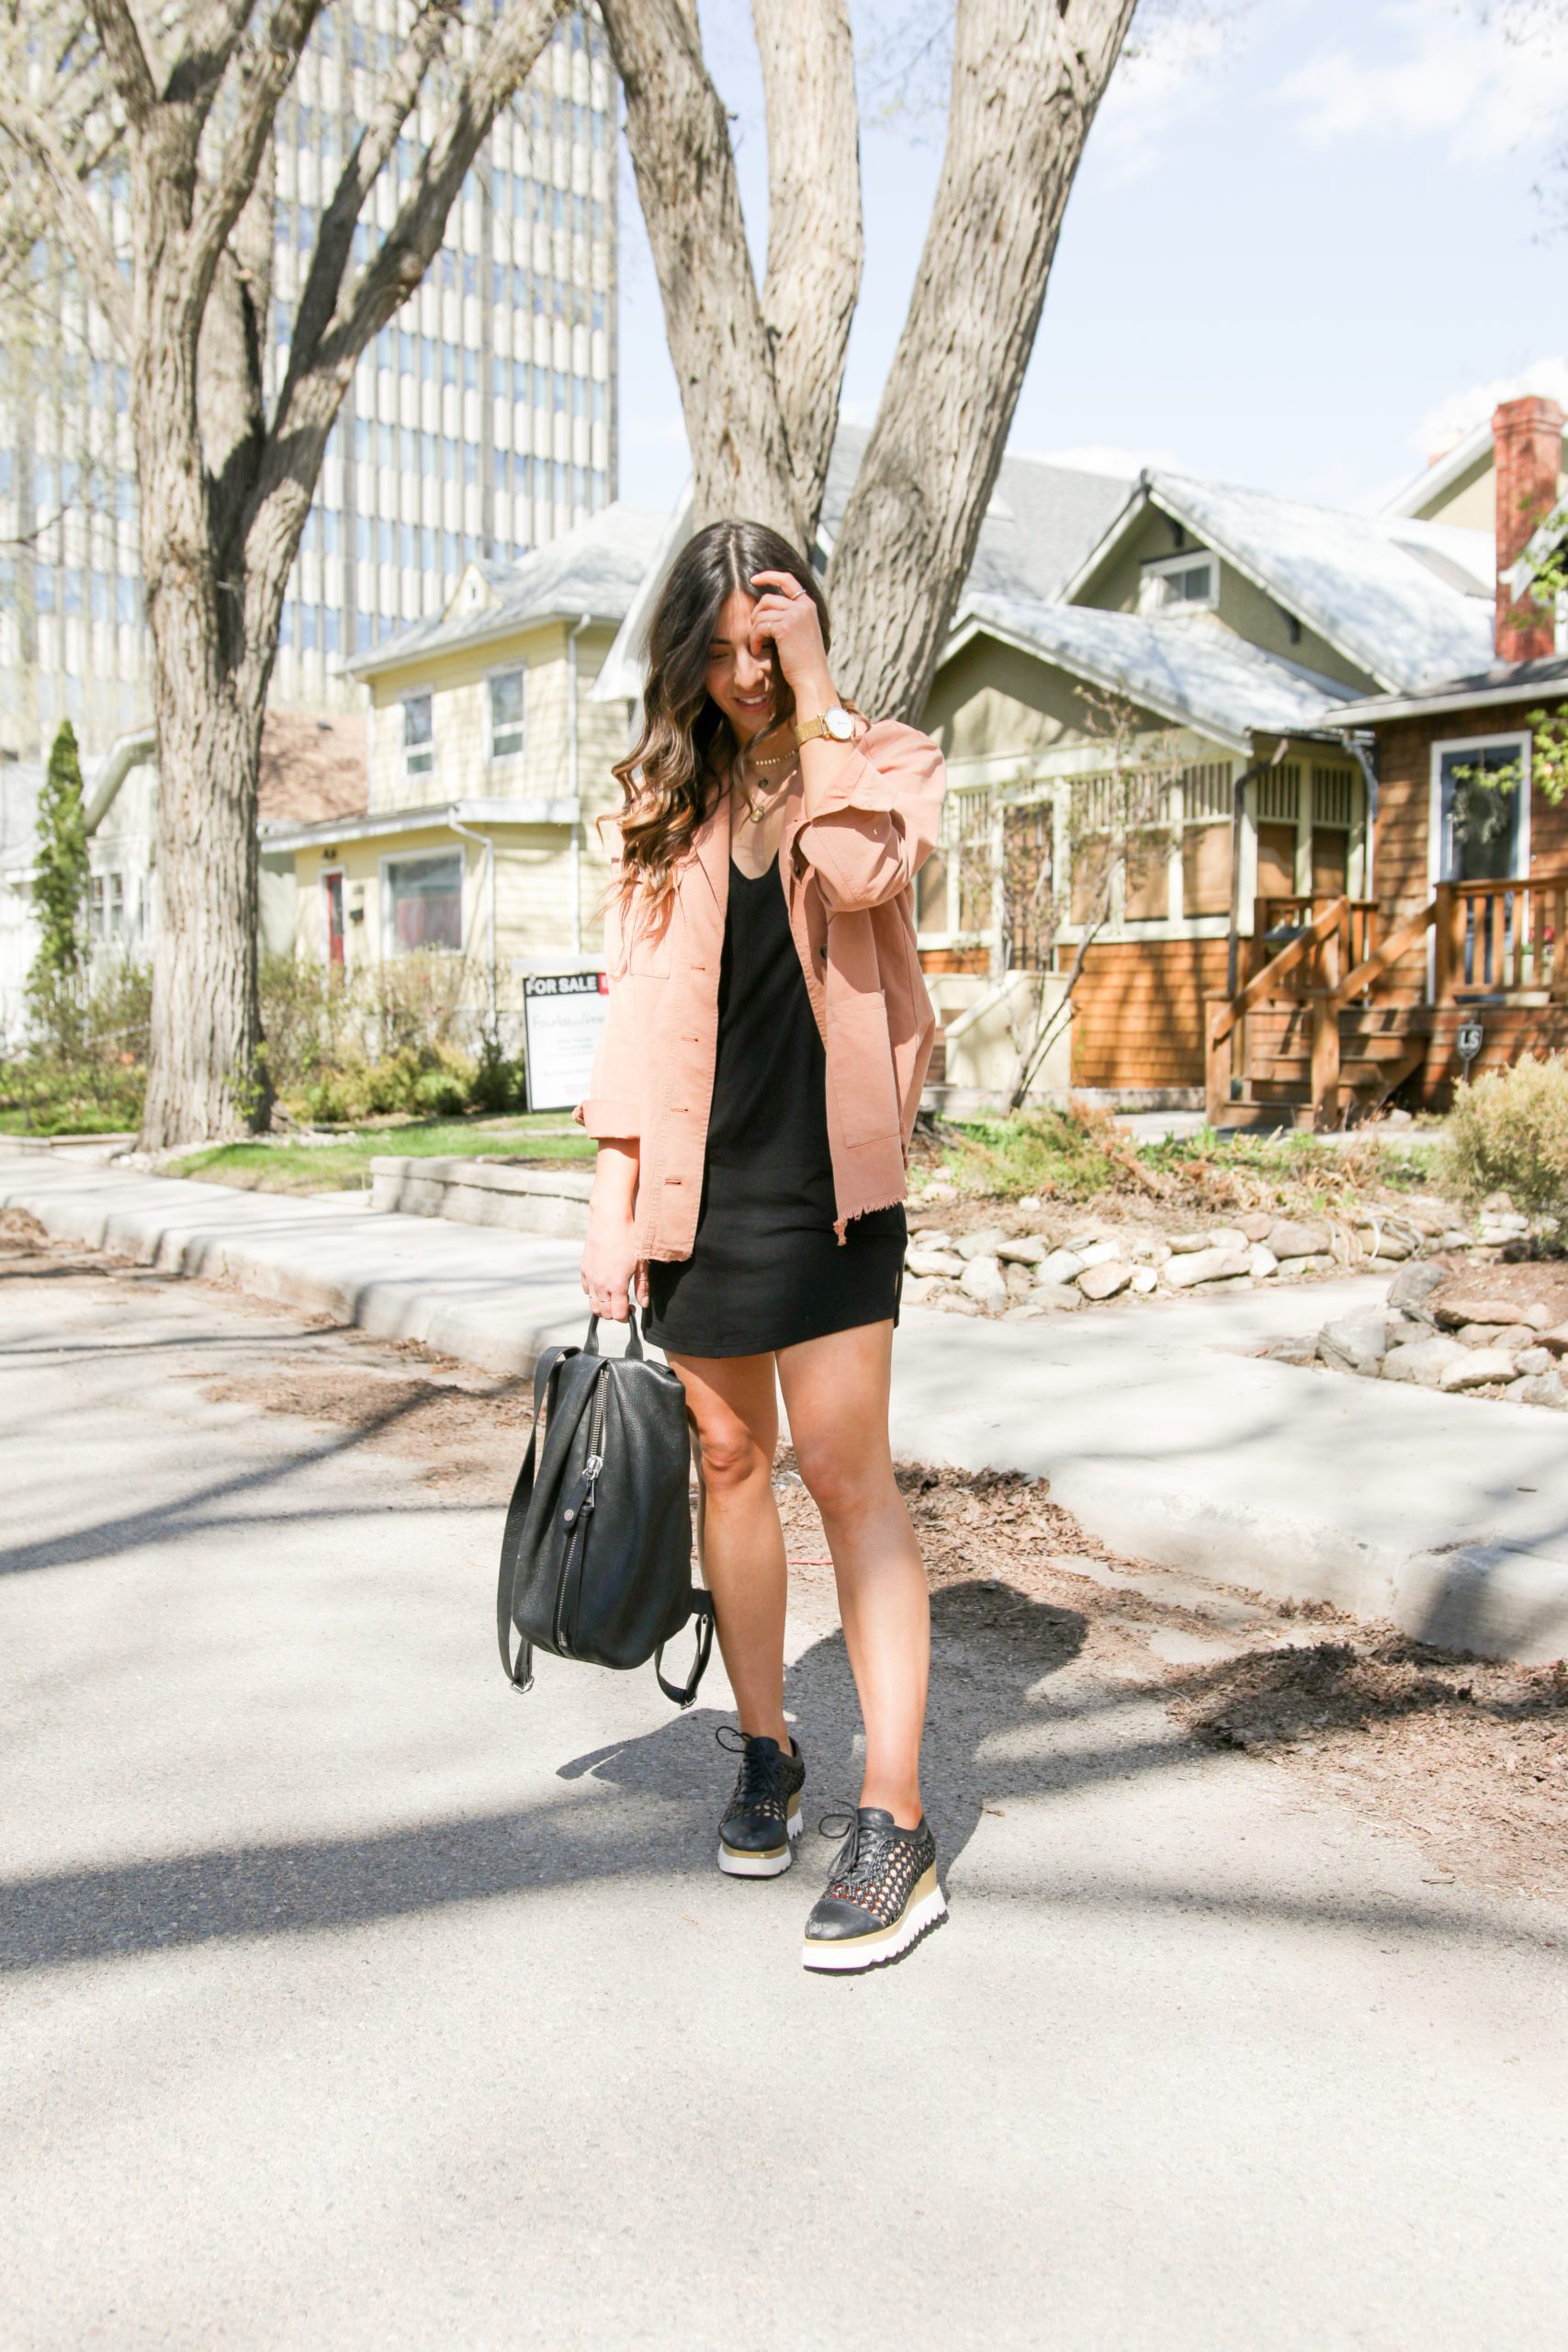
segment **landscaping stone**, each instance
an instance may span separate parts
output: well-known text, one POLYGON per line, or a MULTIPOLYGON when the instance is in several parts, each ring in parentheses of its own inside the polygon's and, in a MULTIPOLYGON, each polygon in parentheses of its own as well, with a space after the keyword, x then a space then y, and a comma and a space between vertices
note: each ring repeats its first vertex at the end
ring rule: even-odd
POLYGON ((1544 1347, 1526 1345, 1520 1349, 1516 1357, 1516 1369, 1518 1374, 1529 1376, 1551 1373, 1553 1369, 1551 1355, 1544 1347))
POLYGON ((1134 1295, 1146 1295, 1156 1291, 1158 1283, 1158 1276, 1155 1268, 1147 1265, 1135 1267, 1131 1277, 1131 1289, 1134 1295))
POLYGON ((1254 1241, 1247 1249, 1247 1270, 1255 1278, 1265 1279, 1278 1274, 1280 1261, 1263 1242, 1254 1241))
POLYGON ((1060 1249, 1048 1253, 1039 1265, 1037 1278, 1043 1284, 1060 1286, 1071 1283, 1084 1270, 1085 1261, 1081 1256, 1068 1250, 1060 1249))
POLYGON ((1505 1395, 1514 1401, 1568 1412, 1568 1385, 1557 1371, 1518 1378, 1505 1390, 1505 1395))
POLYGON ((1003 1228, 997 1227, 982 1227, 959 1237, 954 1246, 961 1259, 971 1261, 982 1257, 995 1257, 999 1245, 1008 1238, 1003 1228))
POLYGON ((1265 1242, 1269 1230, 1275 1220, 1270 1212, 1252 1212, 1237 1218, 1237 1225, 1249 1242, 1259 1243, 1265 1242))
POLYGON ((1010 1297, 1017 1301, 1028 1295, 1032 1279, 1031 1269, 1026 1265, 1003 1261, 1003 1276, 1010 1297))
POLYGON ((1050 1253, 1053 1246, 1047 1237, 1043 1235, 1030 1235, 1007 1238, 998 1244, 995 1253, 1001 1261, 1028 1266, 1040 1264, 1050 1253))
POLYGON ((1313 1273, 1339 1271, 1332 1254, 1319 1253, 1282 1261, 1280 1272, 1289 1278, 1295 1279, 1313 1273))
POLYGON ((1085 1302, 1077 1290, 1066 1283, 1042 1282, 1035 1283, 1032 1295, 1037 1302, 1048 1307, 1071 1311, 1081 1309, 1085 1302))
POLYGON ((1497 1348, 1468 1350, 1462 1360, 1450 1364, 1440 1374, 1438 1385, 1444 1393, 1511 1381, 1516 1377, 1515 1357, 1511 1351, 1497 1348))
POLYGON ((1470 1324, 1503 1328, 1522 1320, 1534 1321, 1531 1310, 1521 1310, 1516 1301, 1502 1298, 1491 1299, 1479 1292, 1442 1297, 1436 1302, 1434 1310, 1437 1322, 1442 1327, 1458 1329, 1470 1324))
POLYGON ((1553 1328, 1542 1330, 1540 1335, 1540 1344, 1556 1355, 1568 1355, 1568 1321, 1553 1328))
POLYGON ((1189 1288, 1215 1280, 1233 1280, 1248 1274, 1247 1258, 1245 1246, 1238 1250, 1213 1247, 1175 1257, 1162 1269, 1164 1281, 1179 1288, 1189 1288))
POLYGON ((1211 1236, 1204 1232, 1168 1236, 1169 1248, 1174 1253, 1182 1254, 1195 1253, 1211 1247, 1211 1236))
POLYGON ((1383 1360, 1382 1374, 1382 1378, 1438 1389, 1443 1373, 1452 1364, 1471 1362, 1471 1353, 1456 1340, 1437 1335, 1391 1349, 1383 1360))
POLYGON ((1048 1315, 1049 1309, 1035 1297, 1010 1306, 1004 1313, 1000 1319, 1010 1321, 1040 1319, 1048 1315))
POLYGON ((1311 1335, 1293 1334, 1285 1336, 1268 1344, 1260 1351, 1261 1354, 1272 1361, 1301 1367, 1308 1366, 1318 1361, 1316 1339, 1311 1335))
POLYGON ((1379 1228, 1374 1237, 1371 1255, 1377 1261, 1399 1261, 1411 1259, 1415 1255, 1418 1243, 1408 1236, 1388 1228, 1379 1228))
POLYGON ((1122 1260, 1123 1253, 1120 1241, 1111 1238, 1090 1243, 1077 1253, 1081 1258, 1086 1271, 1122 1260))
POLYGON ((1205 1293, 1240 1291, 1250 1291, 1254 1286, 1251 1275, 1243 1274, 1208 1278, 1195 1287, 1205 1293))
POLYGON ((987 1306, 999 1306, 1007 1300, 1009 1295, 999 1261, 993 1254, 978 1254, 971 1257, 959 1277, 961 1290, 987 1306))
POLYGON ((1469 1348, 1500 1348, 1511 1353, 1530 1346, 1536 1335, 1532 1327, 1527 1324, 1515 1324, 1500 1328, 1486 1324, 1472 1324, 1461 1328, 1457 1336, 1469 1348))
POLYGON ((964 1272, 965 1261, 953 1250, 930 1249, 921 1242, 914 1242, 908 1249, 905 1261, 907 1272, 919 1277, 956 1279, 964 1272))
POLYGON ((1084 1296, 1093 1301, 1101 1301, 1115 1295, 1128 1285, 1132 1278, 1132 1269, 1122 1260, 1110 1260, 1089 1265, 1078 1278, 1077 1287, 1084 1296))
POLYGON ((1404 1310, 1419 1309, 1426 1320, 1425 1303, 1446 1278, 1442 1268, 1428 1262, 1418 1262, 1404 1267, 1390 1284, 1388 1295, 1389 1306, 1404 1310))
POLYGON ((1064 1246, 1067 1250, 1083 1257, 1088 1250, 1109 1238, 1102 1227, 1084 1229, 1075 1236, 1069 1236, 1064 1246))
POLYGON ((952 1234, 944 1229, 923 1229, 911 1237, 911 1243, 923 1249, 951 1251, 954 1249, 952 1234))
POLYGON ((1388 1351, 1389 1322, 1382 1315, 1343 1317, 1325 1325, 1318 1336, 1317 1351, 1322 1360, 1339 1371, 1375 1377, 1388 1351))
POLYGON ((1309 1222, 1276 1217, 1263 1238, 1277 1258, 1282 1261, 1323 1255, 1331 1252, 1332 1238, 1327 1223, 1315 1220, 1309 1222))
POLYGON ((930 1280, 910 1274, 907 1268, 900 1293, 901 1302, 905 1304, 919 1304, 929 1300, 935 1285, 930 1280))
POLYGON ((1445 1250, 1474 1249, 1477 1245, 1475 1237, 1463 1228, 1449 1228, 1437 1238, 1437 1246, 1445 1250))

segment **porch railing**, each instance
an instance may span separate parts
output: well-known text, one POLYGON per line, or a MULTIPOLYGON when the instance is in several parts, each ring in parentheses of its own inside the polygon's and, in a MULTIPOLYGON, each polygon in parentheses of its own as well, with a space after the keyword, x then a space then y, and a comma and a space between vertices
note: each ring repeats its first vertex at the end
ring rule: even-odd
POLYGON ((1351 899, 1340 893, 1323 892, 1260 897, 1256 899, 1251 978, 1272 969, 1280 997, 1301 1001, 1320 989, 1338 987, 1343 976, 1373 957, 1378 944, 1378 908, 1376 900, 1351 899), (1282 963, 1280 952, 1299 937, 1311 933, 1309 948, 1300 956, 1282 963))
POLYGON ((1568 914, 1568 874, 1536 877, 1444 883, 1436 887, 1434 911, 1434 998, 1438 1005, 1472 998, 1543 993, 1551 998, 1568 998, 1568 967, 1562 951, 1565 918, 1568 914))

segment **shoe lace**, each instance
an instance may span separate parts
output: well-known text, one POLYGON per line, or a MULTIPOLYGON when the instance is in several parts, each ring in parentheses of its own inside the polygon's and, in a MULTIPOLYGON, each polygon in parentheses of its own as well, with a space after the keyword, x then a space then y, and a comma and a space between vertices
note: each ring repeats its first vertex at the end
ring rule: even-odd
POLYGON ((859 1806, 848 1801, 838 1801, 818 1818, 818 1834, 828 1840, 843 1839, 843 1845, 832 1870, 832 1883, 848 1883, 859 1878, 874 1879, 880 1876, 881 1864, 893 1841, 882 1825, 863 1823, 859 1806))
POLYGON ((732 1725, 721 1724, 715 1732, 716 1742, 727 1752, 739 1755, 741 1760, 736 1789, 736 1802, 742 1805, 763 1804, 773 1796, 776 1759, 764 1753, 756 1736, 748 1736, 732 1725))

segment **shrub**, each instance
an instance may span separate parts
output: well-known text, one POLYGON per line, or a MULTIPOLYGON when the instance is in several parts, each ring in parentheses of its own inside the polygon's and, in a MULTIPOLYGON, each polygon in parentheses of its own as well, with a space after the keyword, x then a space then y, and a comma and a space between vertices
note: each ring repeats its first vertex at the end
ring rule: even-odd
POLYGON ((1506 1191, 1516 1208, 1559 1245, 1568 1239, 1568 1054, 1526 1060, 1459 1087, 1440 1156, 1440 1177, 1461 1198, 1476 1204, 1496 1192, 1506 1191))
POLYGON ((1133 1148, 1109 1114, 1077 1102, 1065 1107, 1048 1106, 1004 1117, 965 1120, 958 1125, 946 1156, 947 1173, 964 1187, 1007 1196, 1038 1193, 1083 1201, 1123 1185, 1146 1190, 1133 1148))

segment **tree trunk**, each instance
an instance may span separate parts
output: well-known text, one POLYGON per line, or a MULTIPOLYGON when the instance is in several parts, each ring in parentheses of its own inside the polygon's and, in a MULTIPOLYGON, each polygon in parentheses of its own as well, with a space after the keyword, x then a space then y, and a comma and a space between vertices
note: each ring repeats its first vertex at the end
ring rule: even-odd
POLYGON ((1036 334, 1062 215, 1097 107, 1122 45, 1134 0, 1060 0, 1021 9, 1016 0, 958 0, 948 129, 943 165, 916 286, 869 445, 836 542, 832 571, 836 680, 870 712, 916 717, 923 706, 990 499, 1036 334))
POLYGON ((243 678, 213 678, 210 646, 195 618, 175 619, 165 612, 156 637, 154 687, 160 759, 157 875, 159 914, 153 973, 152 1048, 141 1142, 150 1149, 239 1135, 265 1125, 271 1101, 261 1048, 255 912, 257 889, 256 796, 264 701, 243 678))
POLYGON ((800 545, 807 534, 773 374, 773 357, 749 253, 725 109, 705 66, 694 17, 682 0, 602 0, 602 15, 626 99, 627 141, 660 288, 669 346, 680 390, 694 471, 694 528, 726 515, 767 522, 800 545))

